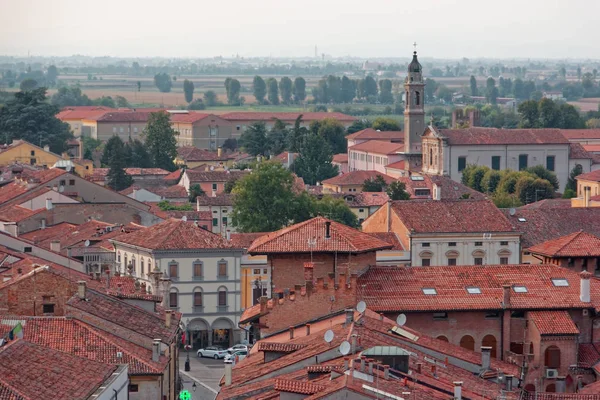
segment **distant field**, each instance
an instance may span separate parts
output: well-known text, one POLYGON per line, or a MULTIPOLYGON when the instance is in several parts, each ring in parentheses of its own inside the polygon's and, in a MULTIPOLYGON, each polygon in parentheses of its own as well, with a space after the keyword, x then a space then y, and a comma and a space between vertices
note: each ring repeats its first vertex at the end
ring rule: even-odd
POLYGON ((581 99, 578 101, 568 102, 568 103, 577 107, 583 112, 592 111, 598 111, 600 102, 600 98, 583 98, 585 99, 581 99))

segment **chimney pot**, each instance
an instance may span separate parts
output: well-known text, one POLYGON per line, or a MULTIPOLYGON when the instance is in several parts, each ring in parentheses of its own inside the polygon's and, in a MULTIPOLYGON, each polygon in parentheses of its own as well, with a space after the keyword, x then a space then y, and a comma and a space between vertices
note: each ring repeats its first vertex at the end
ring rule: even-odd
POLYGON ((366 358, 366 356, 361 356, 360 359, 360 370, 361 372, 365 372, 366 358))
POLYGON ((481 349, 481 353, 482 359, 481 364, 483 372, 484 371, 486 371, 490 369, 491 356, 491 352, 492 348, 487 346, 482 346, 481 349))
POLYGON ((591 301, 590 294, 590 279, 592 275, 592 274, 587 271, 582 271, 580 274, 580 300, 583 302, 588 303, 591 301))
POLYGON ((154 339, 152 350, 152 361, 154 362, 158 362, 160 358, 160 351, 161 339, 154 339))
POLYGON ((217 154, 218 158, 221 158, 222 156, 222 147, 218 147, 217 150, 217 154))
POLYGON ((170 328, 171 324, 172 310, 166 310, 165 320, 165 324, 166 328, 170 328))
POLYGON ((385 365, 383 366, 384 368, 384 379, 386 379, 386 380, 390 378, 389 369, 390 368, 389 365, 385 365))
POLYGON ((226 239, 227 241, 231 241, 231 232, 228 228, 228 230, 226 230, 226 239))
POLYGON ((354 320, 354 310, 352 309, 346 309, 345 311, 346 319, 346 323, 347 325, 351 324, 354 320))
POLYGON ((310 324, 306 324, 306 336, 309 336, 310 334, 311 325, 310 324))
POLYGON ((454 400, 462 400, 462 388, 463 382, 461 381, 457 381, 459 382, 453 382, 454 384, 454 400))
POLYGON ((557 393, 565 393, 566 391, 566 387, 565 376, 558 376, 556 381, 555 384, 555 388, 557 393))
POLYGON ((85 300, 86 296, 86 281, 78 281, 78 297, 83 300, 85 300))
POLYGON ((509 285, 503 285, 503 304, 504 308, 509 308, 510 306, 511 286, 509 285))
POLYGON ((293 339, 294 337, 294 327, 292 326, 291 325, 289 329, 290 339, 293 339))
POLYGON ((225 386, 230 386, 232 381, 232 365, 231 363, 227 363, 226 365, 225 363, 225 386))
POLYGON ((422 363, 416 363, 416 372, 419 374, 421 374, 422 363))
POLYGON ((349 359, 348 357, 344 357, 344 369, 347 370, 348 370, 349 366, 349 359))
POLYGON ((46 209, 49 210, 53 209, 53 203, 51 198, 47 198, 46 201, 46 209))
POLYGON ((505 385, 506 391, 512 391, 512 383, 514 376, 512 375, 506 375, 505 378, 505 385))

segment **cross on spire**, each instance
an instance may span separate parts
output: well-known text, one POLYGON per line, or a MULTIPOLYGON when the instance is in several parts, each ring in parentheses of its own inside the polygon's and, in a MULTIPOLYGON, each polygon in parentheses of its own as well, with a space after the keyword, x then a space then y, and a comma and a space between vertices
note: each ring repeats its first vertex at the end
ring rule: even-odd
POLYGON ((416 53, 417 45, 416 40, 413 44, 414 50, 416 53))

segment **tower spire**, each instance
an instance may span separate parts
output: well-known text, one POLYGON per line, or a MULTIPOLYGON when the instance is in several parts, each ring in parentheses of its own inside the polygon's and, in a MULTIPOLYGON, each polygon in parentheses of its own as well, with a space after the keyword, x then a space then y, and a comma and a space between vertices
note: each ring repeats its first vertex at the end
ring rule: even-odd
POLYGON ((425 85, 422 74, 422 67, 418 60, 416 51, 417 43, 414 41, 414 51, 412 60, 408 66, 407 76, 404 85, 405 90, 404 135, 405 153, 410 154, 421 154, 421 135, 425 132, 424 89, 425 85))

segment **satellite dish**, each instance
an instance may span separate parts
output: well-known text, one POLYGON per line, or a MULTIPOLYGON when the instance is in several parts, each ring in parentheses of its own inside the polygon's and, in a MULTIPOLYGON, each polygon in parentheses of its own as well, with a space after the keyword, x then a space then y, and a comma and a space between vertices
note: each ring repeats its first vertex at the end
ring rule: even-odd
POLYGON ((58 193, 63 193, 65 188, 64 189, 64 185, 60 185, 58 191, 60 192, 58 193))
POLYGON ((184 215, 181 219, 183 222, 187 222, 187 216, 184 215))
POLYGON ((510 208, 509 213, 511 216, 515 215, 516 211, 516 209, 514 208, 510 208))
POLYGON ((356 308, 359 313, 364 313, 364 312, 366 309, 366 303, 364 301, 360 301, 357 305, 356 308))
POLYGON ((89 239, 88 241, 87 239, 84 244, 86 246, 84 247, 89 247, 90 243, 89 239))
POLYGON ((405 314, 401 314, 397 317, 396 321, 397 325, 402 326, 406 323, 407 318, 405 314))
POLYGON ((334 334, 332 330, 327 330, 324 336, 324 338, 327 343, 331 343, 332 342, 334 338, 334 334))
POLYGON ((339 349, 339 350, 342 355, 346 355, 350 353, 351 347, 350 343, 348 341, 344 341, 340 344, 339 349))
POLYGON ((72 168, 71 165, 67 165, 65 168, 66 171, 69 172, 70 172, 72 168))

